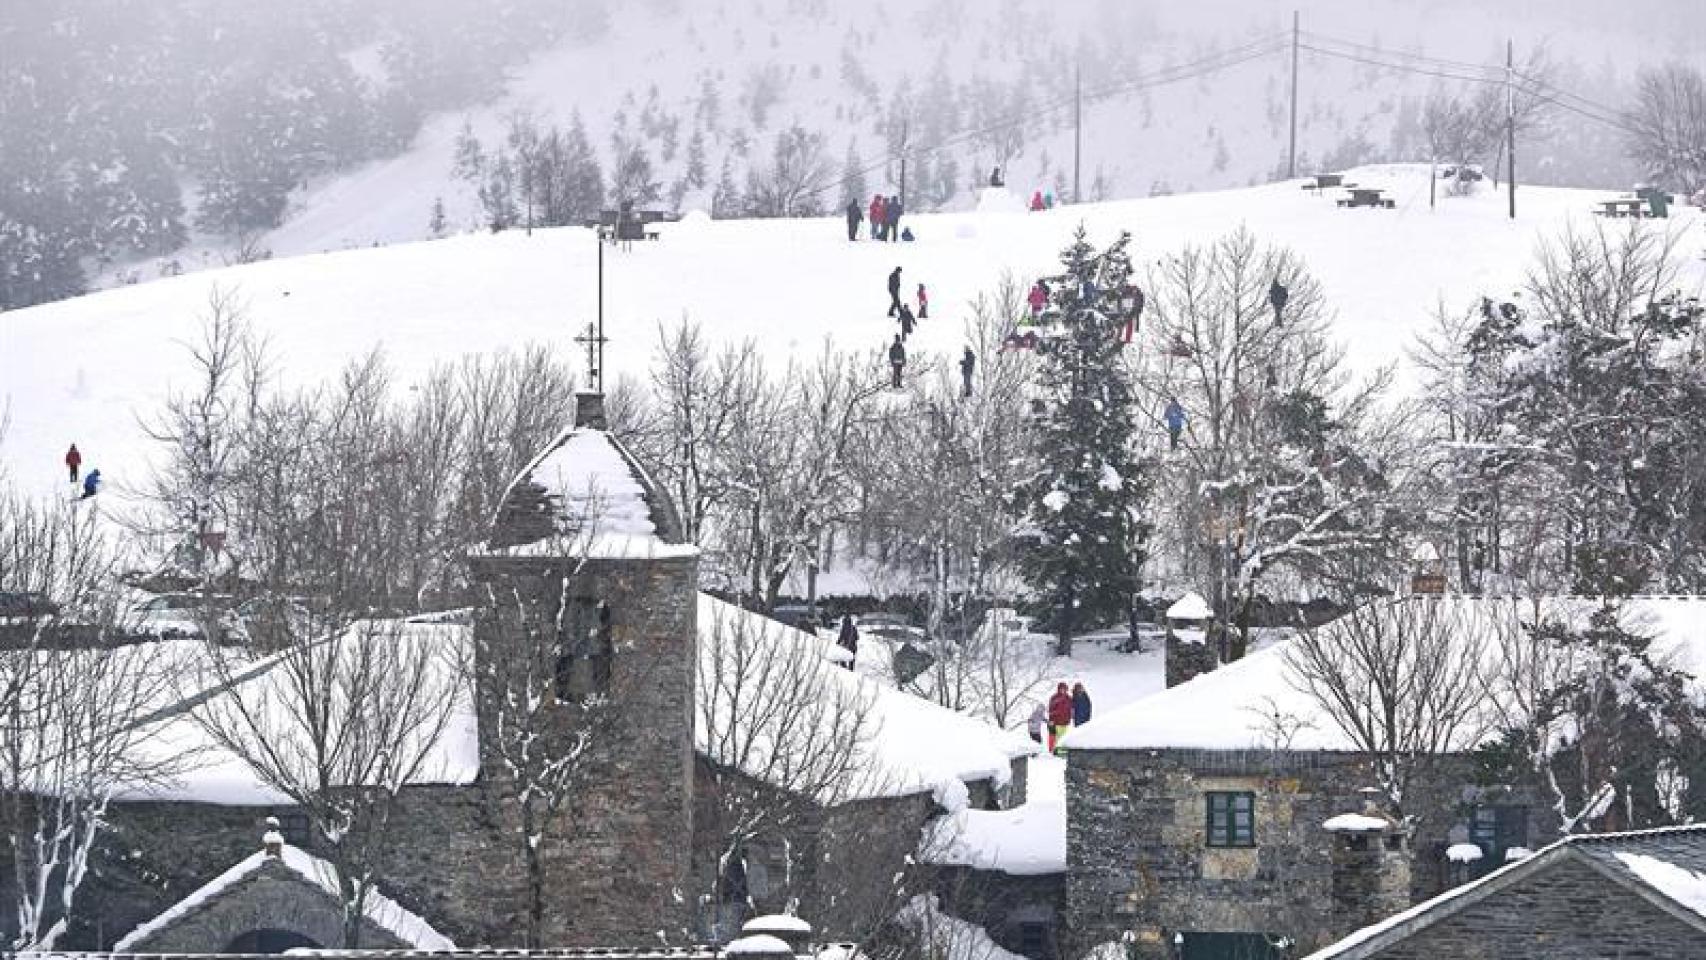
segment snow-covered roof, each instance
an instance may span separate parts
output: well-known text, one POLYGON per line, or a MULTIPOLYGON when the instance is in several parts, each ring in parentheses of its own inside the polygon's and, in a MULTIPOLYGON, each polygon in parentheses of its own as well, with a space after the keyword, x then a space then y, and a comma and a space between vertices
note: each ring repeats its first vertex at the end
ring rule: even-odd
POLYGON ((812 924, 800 917, 788 914, 767 914, 747 920, 742 926, 741 931, 746 934, 756 934, 761 933, 810 935, 813 931, 812 924))
POLYGON ((1188 592, 1169 607, 1165 614, 1168 619, 1190 621, 1213 619, 1213 611, 1203 597, 1194 592, 1188 592))
MULTIPOLYGON (((1035 745, 1027 738, 836 666, 840 649, 833 643, 701 593, 698 614, 700 662, 696 691, 700 721, 695 724, 700 753, 717 760, 705 716, 712 712, 719 727, 731 722, 773 725, 802 722, 801 711, 755 710, 738 705, 730 689, 753 669, 736 661, 737 657, 770 662, 803 656, 807 660, 777 675, 798 686, 800 694, 835 705, 868 711, 870 725, 857 775, 846 784, 844 800, 931 792, 942 805, 952 810, 965 805, 965 783, 987 779, 1003 785, 1010 776, 1012 759, 1034 753, 1035 745)), ((750 747, 735 763, 744 772, 761 779, 774 779, 776 769, 793 767, 772 762, 776 743, 802 742, 798 735, 743 730, 739 740, 750 747)), ((803 722, 830 723, 827 714, 803 722)))
POLYGON ((1620 833, 1566 837, 1532 855, 1511 862, 1473 882, 1465 884, 1351 934, 1304 960, 1363 960, 1381 955, 1389 947, 1420 931, 1565 860, 1585 865, 1613 884, 1706 933, 1706 824, 1620 833))
POLYGON ((1006 810, 962 810, 940 816, 925 826, 919 849, 922 861, 945 866, 964 866, 1018 876, 1031 876, 1064 873, 1067 867, 1066 833, 1065 760, 1041 754, 1029 760, 1026 803, 1006 810))
POLYGON ((578 395, 574 426, 565 429, 520 471, 504 496, 493 539, 478 552, 490 556, 573 556, 594 559, 655 559, 696 556, 697 547, 683 542, 673 505, 640 463, 616 437, 603 428, 602 398, 596 395, 578 395), (528 516, 522 524, 508 522, 517 511, 528 516))
MULTIPOLYGON (((279 864, 321 889, 337 903, 342 903, 336 873, 331 864, 293 846, 282 844, 276 857, 263 850, 254 853, 191 893, 159 915, 139 926, 118 940, 112 948, 115 953, 129 952, 148 938, 213 900, 270 862, 279 864)), ((455 944, 420 917, 374 889, 366 896, 363 913, 369 920, 415 949, 440 951, 457 949, 455 944)))
MULTIPOLYGON (((178 760, 174 775, 121 790, 119 799, 267 806, 290 805, 293 801, 263 781, 241 757, 217 741, 195 714, 225 710, 221 715, 233 720, 231 696, 262 718, 257 725, 278 737, 302 734, 301 724, 290 719, 290 705, 300 698, 287 676, 284 658, 275 656, 256 660, 254 664, 228 664, 216 671, 209 664, 185 661, 182 703, 158 712, 150 734, 140 745, 146 758, 178 760)), ((366 621, 353 626, 338 640, 353 654, 358 644, 422 645, 428 658, 425 680, 434 690, 427 695, 451 700, 451 712, 442 734, 428 747, 413 784, 471 784, 480 772, 477 723, 465 662, 472 645, 471 628, 462 625, 413 623, 402 621, 366 621)), ((289 755, 289 746, 273 743, 278 753, 289 755)), ((201 658, 210 655, 202 646, 201 658)))
POLYGON ((728 943, 724 949, 724 953, 729 956, 750 955, 792 955, 793 951, 789 944, 777 937, 769 934, 755 934, 741 937, 728 943))
MULTIPOLYGON (((1286 746, 1298 751, 1357 752, 1356 742, 1346 735, 1318 700, 1300 688, 1291 659, 1297 640, 1288 639, 1185 683, 1100 715, 1067 735, 1064 742, 1069 750, 1186 749, 1223 750, 1270 749, 1276 745, 1278 728, 1284 728, 1286 746)), ((1706 676, 1706 597, 1636 597, 1621 602, 1620 619, 1629 629, 1654 638, 1654 652, 1697 676, 1706 676)), ((1384 601, 1388 606, 1400 603, 1434 603, 1446 605, 1442 615, 1456 618, 1455 636, 1472 636, 1534 619, 1537 608, 1547 616, 1581 624, 1605 602, 1599 598, 1541 598, 1445 596, 1384 601)))

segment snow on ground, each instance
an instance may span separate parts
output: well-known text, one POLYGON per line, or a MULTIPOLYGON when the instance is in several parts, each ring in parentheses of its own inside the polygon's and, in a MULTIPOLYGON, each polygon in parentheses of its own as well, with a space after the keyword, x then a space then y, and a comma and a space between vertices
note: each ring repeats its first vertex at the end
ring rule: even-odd
POLYGON ((926 943, 925 955, 943 960, 1024 960, 1019 956, 997 945, 983 927, 942 912, 935 894, 914 896, 896 915, 896 920, 926 943))
POLYGON ((967 809, 943 816, 926 825, 919 849, 925 862, 946 865, 957 865, 1021 876, 1060 873, 1066 869, 1066 846, 1065 759, 1040 754, 1029 761, 1026 803, 1012 809, 988 811, 967 809))
MULTIPOLYGON (((1481 293, 1510 291, 1519 283, 1538 242, 1570 224, 1588 225, 1595 191, 1523 188, 1519 220, 1505 220, 1503 199, 1493 194, 1444 201, 1430 213, 1425 168, 1385 167, 1353 171, 1358 182, 1392 188, 1397 210, 1344 209, 1289 182, 1241 190, 1094 204, 1037 213, 975 212, 908 217, 917 243, 848 243, 839 218, 789 221, 687 221, 662 226, 663 240, 606 252, 607 367, 612 377, 644 377, 662 325, 686 317, 702 325, 712 343, 752 338, 772 364, 816 355, 830 338, 841 348, 877 353, 891 338, 884 278, 899 264, 906 284, 927 283, 934 308, 910 344, 914 367, 951 362, 963 347, 967 304, 1009 271, 1023 280, 1054 269, 1073 228, 1082 222, 1098 243, 1130 229, 1140 265, 1151 265, 1188 242, 1206 242, 1245 225, 1263 240, 1293 246, 1320 278, 1355 367, 1364 371, 1401 358, 1437 303, 1463 308, 1481 293)), ((0 316, 0 407, 10 416, 0 466, 26 487, 63 494, 59 462, 68 443, 78 442, 88 469, 103 469, 103 512, 119 509, 147 480, 147 465, 159 452, 141 426, 172 392, 190 388, 189 349, 213 287, 237 291, 249 320, 266 339, 282 386, 322 382, 352 360, 378 348, 404 384, 462 355, 551 341, 570 352, 572 338, 595 313, 597 244, 590 230, 568 228, 459 238, 275 260, 144 283, 0 316)), ((1686 209, 1662 228, 1700 232, 1700 213, 1686 209)))
MULTIPOLYGON (((154 933, 187 915, 262 867, 271 856, 262 849, 254 853, 179 901, 159 915, 137 927, 118 941, 113 949, 118 952, 128 951, 154 933)), ((456 950, 455 944, 420 917, 375 890, 368 893, 362 913, 370 920, 417 950, 456 950)), ((282 844, 277 859, 292 871, 320 888, 336 900, 341 900, 336 871, 331 864, 289 844, 282 844)))

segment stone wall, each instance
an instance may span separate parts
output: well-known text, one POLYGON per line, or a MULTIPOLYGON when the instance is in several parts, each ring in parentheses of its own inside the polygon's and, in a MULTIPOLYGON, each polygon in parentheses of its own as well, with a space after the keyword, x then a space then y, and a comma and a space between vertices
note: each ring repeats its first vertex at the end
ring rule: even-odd
POLYGON ((1167 629, 1165 640, 1165 682, 1168 689, 1186 682, 1197 676, 1214 670, 1220 665, 1215 645, 1209 642, 1194 642, 1181 639, 1175 630, 1167 629))
MULTIPOLYGON (((1129 932, 1135 937, 1137 957, 1167 959, 1171 934, 1179 931, 1260 933, 1293 937, 1305 953, 1349 931, 1333 923, 1332 837, 1320 824, 1334 815, 1363 808, 1358 791, 1372 782, 1368 763, 1358 755, 1256 751, 1078 751, 1069 754, 1067 920, 1069 957, 1129 932), (1256 793, 1254 848, 1209 848, 1206 843, 1206 792, 1245 791, 1256 793)), ((1470 764, 1454 760, 1413 786, 1405 812, 1421 817, 1412 840, 1412 903, 1439 892, 1444 874, 1435 861, 1461 824, 1473 796, 1470 764)))
POLYGON ((1051 960, 1060 955, 1059 940, 1065 895, 1065 878, 1063 874, 1020 876, 961 867, 944 867, 937 870, 935 890, 943 911, 982 926, 996 943, 1008 950, 1036 960, 1051 960), (1027 949, 1023 934, 1026 923, 1041 923, 1047 931, 1039 949, 1027 949))
POLYGON ((1420 929, 1399 943, 1369 955, 1380 960, 1595 960, 1611 957, 1651 960, 1696 960, 1706 956, 1706 934, 1682 922, 1579 862, 1564 859, 1450 916, 1420 929))

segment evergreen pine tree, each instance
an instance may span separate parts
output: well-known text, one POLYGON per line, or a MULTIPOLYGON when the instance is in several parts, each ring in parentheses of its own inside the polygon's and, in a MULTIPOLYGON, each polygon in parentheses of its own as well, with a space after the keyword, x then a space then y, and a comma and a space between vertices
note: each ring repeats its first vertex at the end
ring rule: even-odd
POLYGON ((1095 252, 1081 227, 1062 256, 1065 273, 1047 280, 1051 299, 1045 315, 1064 332, 1051 340, 1039 366, 1037 387, 1044 407, 1034 420, 1038 470, 1016 493, 1027 517, 1022 538, 1029 541, 1021 558, 1021 571, 1048 609, 1049 625, 1058 638, 1057 653, 1070 656, 1072 637, 1085 628, 1126 614, 1137 587, 1149 528, 1143 518, 1150 486, 1148 471, 1134 457, 1135 401, 1131 377, 1121 359, 1123 318, 1116 304, 1131 275, 1127 234, 1101 253, 1095 252))
POLYGON ((708 183, 708 175, 705 138, 702 130, 696 128, 689 142, 685 175, 685 181, 688 187, 694 190, 703 189, 708 183))

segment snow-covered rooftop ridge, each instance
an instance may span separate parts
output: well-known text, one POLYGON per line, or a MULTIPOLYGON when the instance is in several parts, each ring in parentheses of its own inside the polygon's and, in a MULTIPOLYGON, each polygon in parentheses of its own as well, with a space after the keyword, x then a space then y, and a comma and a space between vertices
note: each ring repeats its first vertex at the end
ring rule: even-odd
POLYGON ((1457 887, 1349 935, 1339 941, 1307 956, 1304 960, 1361 960, 1374 956, 1407 933, 1423 927, 1565 857, 1576 856, 1616 883, 1644 885, 1672 902, 1702 929, 1706 931, 1706 824, 1605 834, 1573 835, 1561 839, 1524 858, 1511 861, 1475 881, 1457 887))
POLYGON ((736 765, 746 774, 785 788, 776 777, 798 776, 799 767, 812 763, 810 757, 792 758, 776 751, 814 752, 802 728, 821 729, 819 736, 836 736, 835 710, 861 710, 866 716, 853 777, 841 785, 834 802, 929 793, 950 810, 965 804, 965 783, 988 780, 1003 786, 1011 776, 1011 760, 1034 752, 1034 744, 1024 737, 872 680, 838 665, 840 648, 828 641, 701 593, 698 610, 699 654, 695 734, 697 750, 714 762, 731 749, 729 730, 738 746, 736 765), (779 683, 787 685, 785 692, 751 688, 779 683))
POLYGON ((1206 600, 1197 592, 1188 592, 1169 607, 1164 615, 1169 619, 1189 621, 1208 620, 1213 618, 1213 612, 1206 600))
POLYGON ((1066 762, 1057 756, 1039 755, 1030 759, 1026 803, 1006 810, 963 810, 943 815, 924 825, 918 853, 922 861, 936 865, 963 866, 1021 877, 1064 873, 1067 867, 1065 774, 1066 762))
MULTIPOLYGON (((127 952, 153 934, 171 925, 233 887, 271 861, 278 862, 325 892, 336 901, 341 902, 336 873, 331 864, 286 843, 275 858, 263 850, 255 852, 185 897, 157 916, 139 926, 115 943, 113 953, 127 952)), ((456 950, 455 944, 420 917, 374 889, 367 896, 363 912, 370 921, 418 950, 439 951, 456 950)))
MULTIPOLYGON (((1068 734, 1064 743, 1071 750, 1177 749, 1224 750, 1272 749, 1282 745, 1298 751, 1355 752, 1359 749, 1319 701, 1301 688, 1291 660, 1297 640, 1289 639, 1182 684, 1099 716, 1068 734)), ((1655 638, 1654 652, 1697 676, 1706 676, 1706 600, 1696 597, 1638 596, 1619 600, 1621 620, 1631 629, 1655 638)), ((1603 605, 1604 599, 1568 597, 1478 597, 1449 595, 1441 597, 1416 597, 1379 601, 1389 606, 1407 603, 1439 604, 1442 613, 1454 619, 1453 637, 1482 635, 1534 619, 1536 612, 1578 623, 1603 605)))

